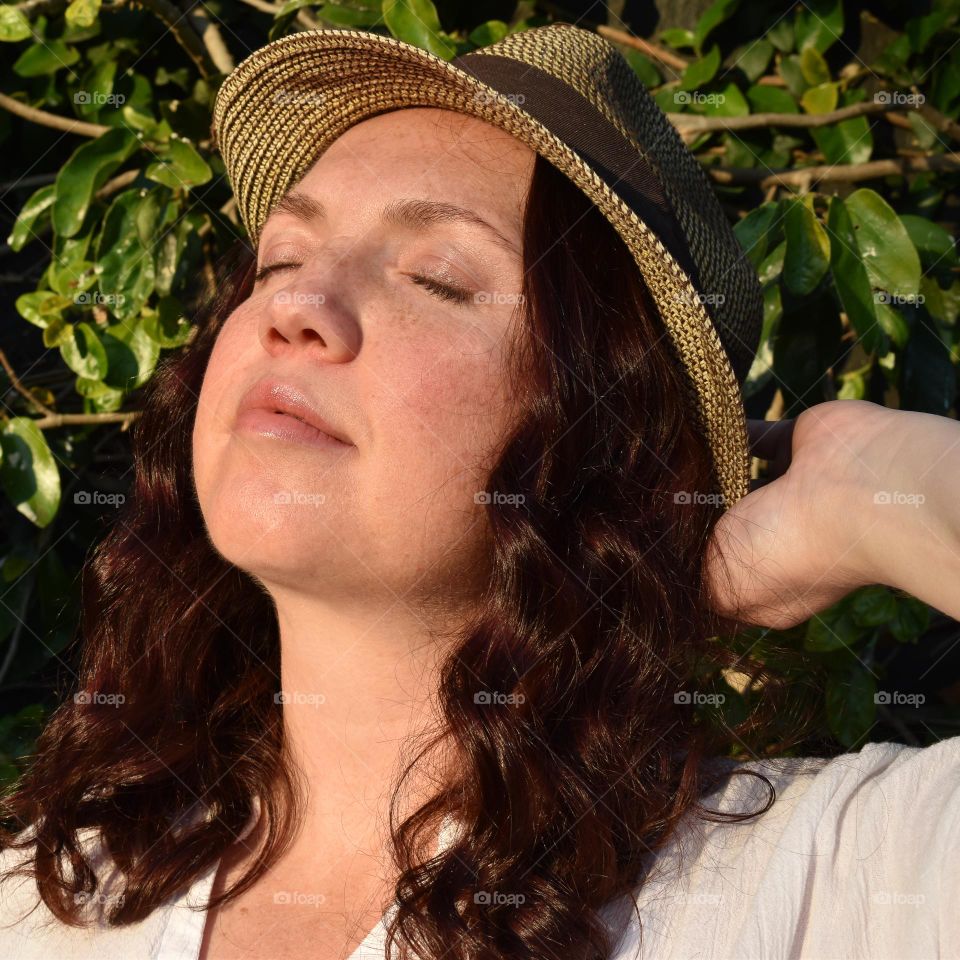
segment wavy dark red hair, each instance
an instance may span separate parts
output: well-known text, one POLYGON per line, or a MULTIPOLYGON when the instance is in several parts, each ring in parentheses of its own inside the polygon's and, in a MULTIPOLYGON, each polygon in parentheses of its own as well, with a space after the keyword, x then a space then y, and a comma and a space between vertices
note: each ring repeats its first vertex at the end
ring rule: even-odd
MULTIPOLYGON (((398 909, 390 927, 392 949, 426 958, 604 958, 612 947, 599 908, 641 885, 647 856, 667 841, 686 814, 716 817, 699 802, 711 781, 702 760, 769 741, 777 683, 768 676, 762 700, 736 725, 684 703, 725 665, 751 670, 711 612, 701 566, 721 506, 680 493, 716 491, 708 449, 687 404, 687 384, 631 254, 604 216, 554 167, 537 157, 524 216, 524 335, 515 368, 521 415, 485 488, 523 495, 487 504, 492 572, 477 617, 464 626, 443 664, 440 692, 446 727, 441 733, 460 756, 457 778, 401 823, 390 808, 398 909), (421 857, 422 841, 448 812, 462 824, 457 842, 437 856, 421 857), (503 703, 477 702, 483 691, 497 691, 503 703)), ((95 827, 125 878, 125 892, 109 915, 114 925, 137 922, 206 872, 242 831, 257 796, 269 829, 261 858, 215 905, 242 893, 284 851, 294 835, 302 796, 297 773, 285 754, 279 688, 278 631, 271 599, 253 579, 224 560, 208 540, 191 479, 191 437, 197 399, 210 352, 222 323, 250 291, 256 261, 243 245, 225 263, 219 293, 196 316, 196 335, 186 348, 166 358, 145 390, 142 416, 133 429, 134 482, 118 520, 82 570, 82 660, 77 691, 122 694, 121 706, 66 699, 46 725, 26 773, 3 802, 3 846, 30 849, 24 870, 35 876, 42 899, 60 922, 81 924, 77 895, 95 893, 98 879, 78 842, 78 830, 95 827)))

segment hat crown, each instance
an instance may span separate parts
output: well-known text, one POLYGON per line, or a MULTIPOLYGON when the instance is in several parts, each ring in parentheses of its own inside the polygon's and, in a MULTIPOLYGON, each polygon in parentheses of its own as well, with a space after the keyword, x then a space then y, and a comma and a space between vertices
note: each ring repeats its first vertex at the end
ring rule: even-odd
POLYGON ((740 385, 745 380, 759 345, 763 314, 762 292, 753 268, 722 211, 709 178, 623 55, 608 41, 596 33, 568 24, 555 23, 512 33, 497 42, 471 52, 467 57, 503 55, 554 75, 579 93, 629 140, 657 175, 697 267, 700 297, 716 328, 740 385))

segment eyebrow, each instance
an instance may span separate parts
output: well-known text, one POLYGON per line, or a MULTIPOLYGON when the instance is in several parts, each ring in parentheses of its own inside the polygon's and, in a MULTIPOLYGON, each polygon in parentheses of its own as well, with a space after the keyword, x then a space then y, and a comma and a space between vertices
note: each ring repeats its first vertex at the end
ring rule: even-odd
MULTIPOLYGON (((422 231, 435 224, 457 222, 466 223, 481 227, 490 234, 493 242, 519 256, 520 252, 515 245, 488 222, 473 211, 448 202, 423 199, 406 198, 392 201, 383 208, 380 217, 381 223, 422 231)), ((326 210, 318 200, 302 192, 291 191, 275 204, 270 213, 287 213, 306 223, 326 218, 326 210)))

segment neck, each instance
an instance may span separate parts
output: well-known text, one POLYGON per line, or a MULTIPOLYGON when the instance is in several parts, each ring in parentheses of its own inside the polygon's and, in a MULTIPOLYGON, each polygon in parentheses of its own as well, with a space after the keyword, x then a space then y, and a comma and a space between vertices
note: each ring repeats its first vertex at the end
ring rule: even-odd
MULTIPOLYGON (((334 609, 311 598, 275 595, 280 633, 284 728, 288 748, 307 786, 303 837, 336 820, 357 835, 381 829, 393 788, 401 772, 428 735, 440 728, 436 696, 439 665, 448 646, 449 617, 437 615, 428 620, 422 610, 413 611, 399 599, 388 609, 334 609)), ((438 788, 437 768, 431 762, 415 769, 398 798, 398 813, 404 818, 438 788)), ((371 838, 356 836, 360 843, 371 838)))

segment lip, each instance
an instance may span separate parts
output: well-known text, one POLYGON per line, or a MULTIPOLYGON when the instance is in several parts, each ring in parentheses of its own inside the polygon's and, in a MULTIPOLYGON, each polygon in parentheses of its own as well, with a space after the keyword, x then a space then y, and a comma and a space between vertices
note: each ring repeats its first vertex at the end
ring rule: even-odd
POLYGON ((269 378, 258 381, 249 389, 240 402, 235 423, 236 428, 276 437, 282 439, 345 450, 353 445, 349 438, 340 430, 326 419, 304 392, 291 383, 269 378))

